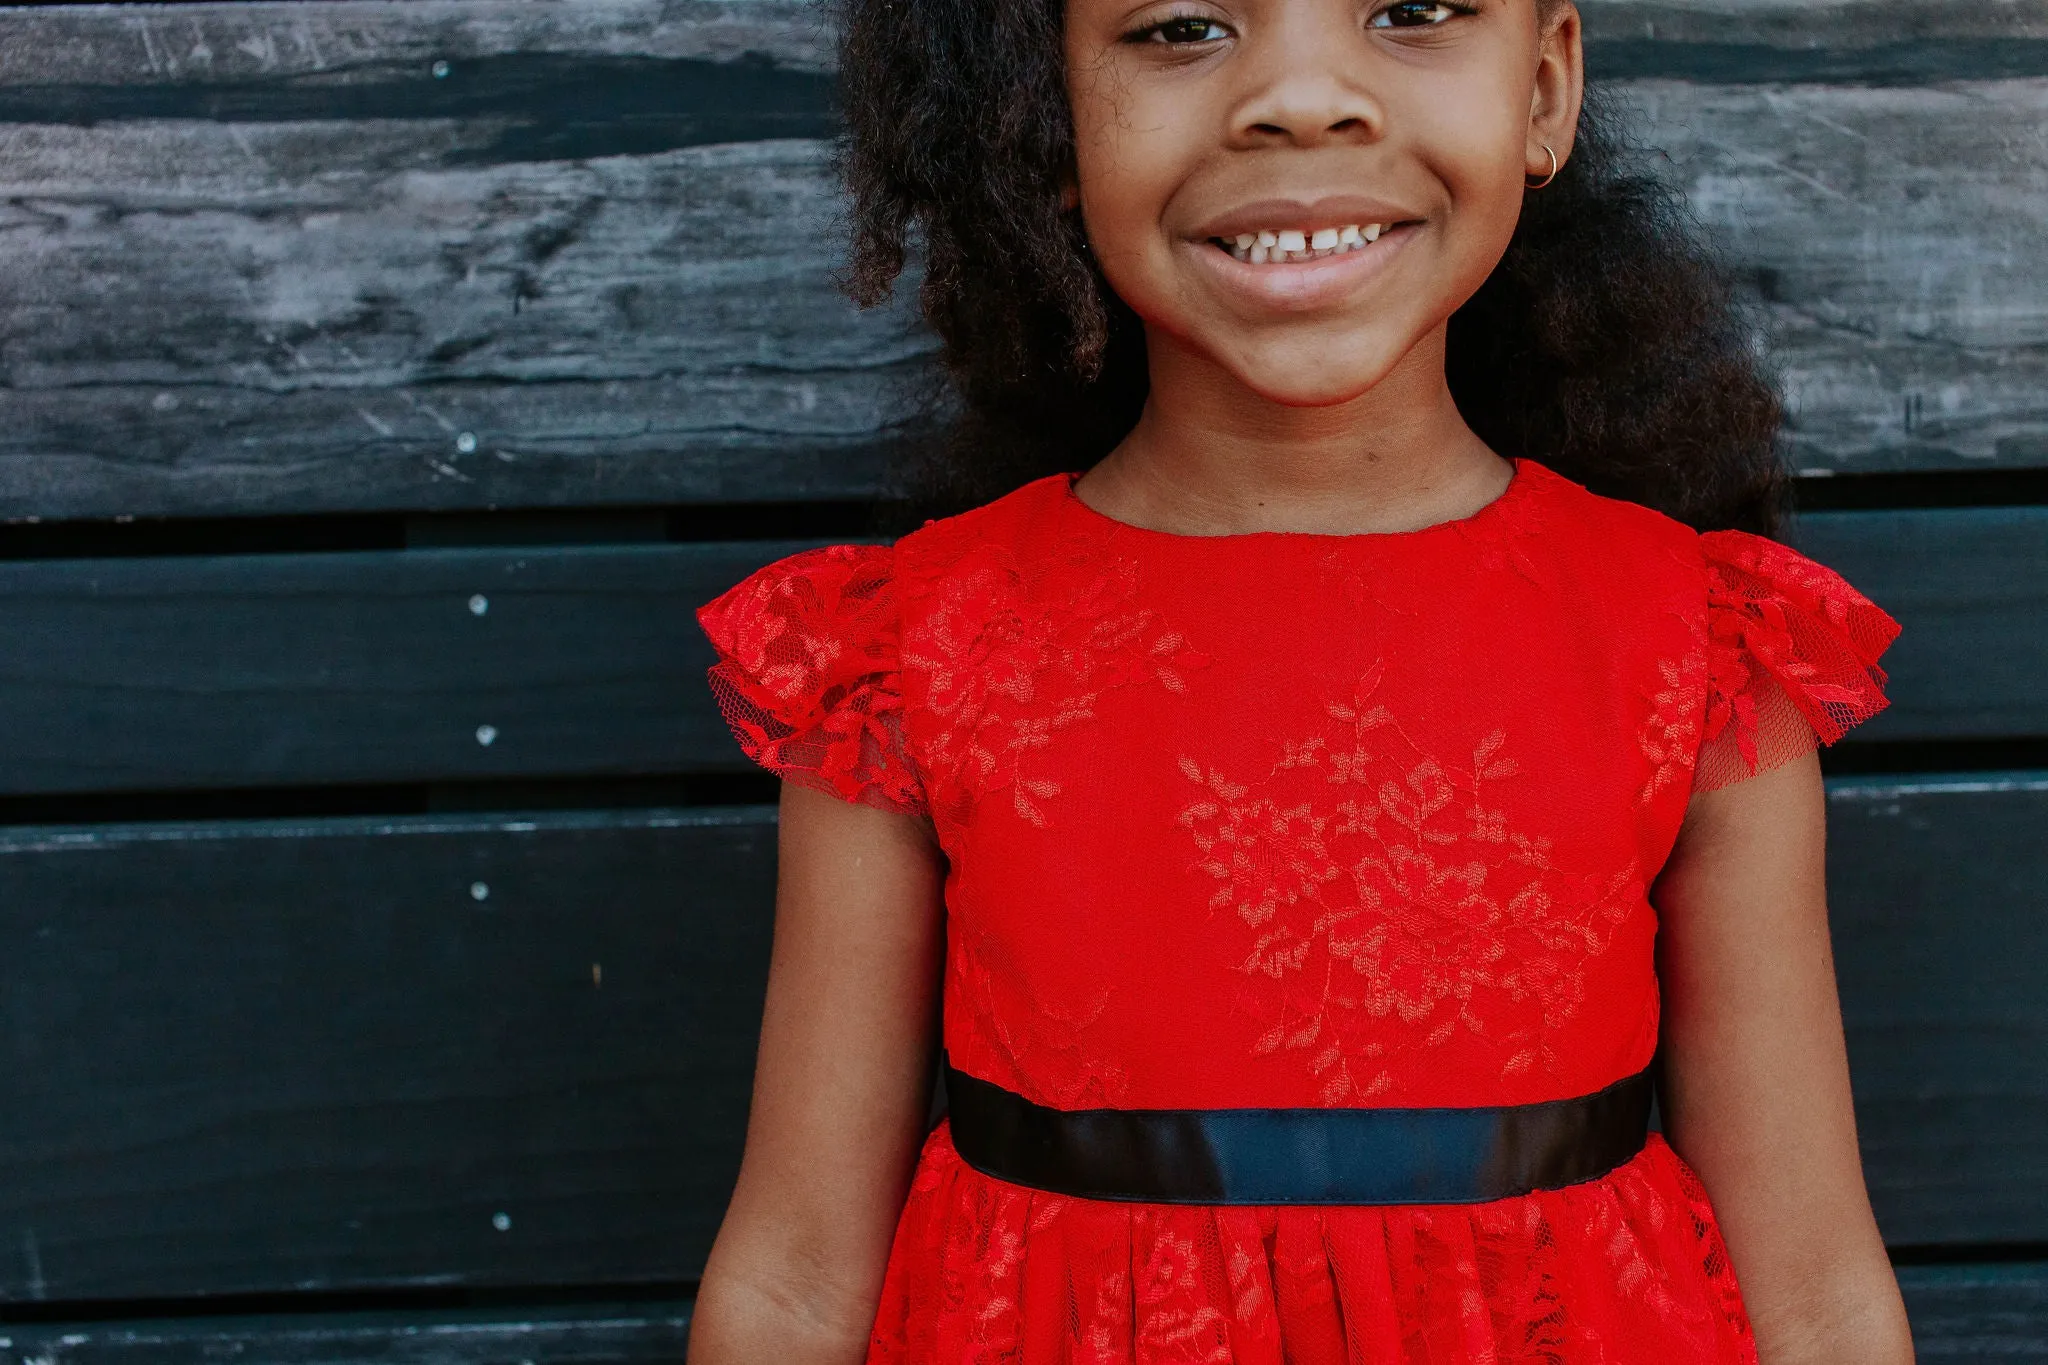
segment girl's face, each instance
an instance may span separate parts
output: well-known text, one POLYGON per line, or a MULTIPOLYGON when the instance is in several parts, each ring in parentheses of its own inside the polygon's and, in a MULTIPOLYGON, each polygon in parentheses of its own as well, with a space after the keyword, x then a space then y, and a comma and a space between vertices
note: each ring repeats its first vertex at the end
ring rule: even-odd
POLYGON ((1503 254, 1518 218, 1526 176, 1540 177, 1569 154, 1582 81, 1577 12, 1563 0, 1539 13, 1537 0, 1067 0, 1065 43, 1076 137, 1075 187, 1090 243, 1110 284, 1144 321, 1156 364, 1173 352, 1219 368, 1264 399, 1301 407, 1347 402, 1377 384, 1476 291, 1503 254))

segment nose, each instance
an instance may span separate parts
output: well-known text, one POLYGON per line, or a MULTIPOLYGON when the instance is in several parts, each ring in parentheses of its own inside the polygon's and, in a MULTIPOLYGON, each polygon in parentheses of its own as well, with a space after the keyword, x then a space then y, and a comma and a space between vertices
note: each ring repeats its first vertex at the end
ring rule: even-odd
POLYGON ((1316 146, 1334 141, 1374 141, 1383 134, 1387 113, 1369 85, 1369 60, 1355 7, 1340 0, 1287 0, 1263 7, 1272 17, 1255 35, 1240 65, 1246 85, 1233 113, 1232 139, 1245 146, 1274 145, 1316 146))

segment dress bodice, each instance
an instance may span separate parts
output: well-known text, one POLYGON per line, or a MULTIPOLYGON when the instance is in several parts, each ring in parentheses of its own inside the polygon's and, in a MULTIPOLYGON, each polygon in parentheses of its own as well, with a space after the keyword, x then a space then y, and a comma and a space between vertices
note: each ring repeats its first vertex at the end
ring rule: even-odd
POLYGON ((1675 843, 1691 795, 1808 751, 1884 705, 1877 658, 1898 627, 1843 580, 1783 545, 1735 531, 1702 533, 1521 459, 1506 492, 1471 517, 1397 534, 1187 536, 1136 528, 1091 509, 1059 475, 883 546, 825 546, 763 568, 700 613, 720 656, 713 687, 749 754, 786 778, 930 821, 948 860, 944 1038, 954 1066, 1049 1106, 1153 1108, 1502 1105, 1584 1095, 1646 1066, 1658 1043, 1651 884, 1675 843))

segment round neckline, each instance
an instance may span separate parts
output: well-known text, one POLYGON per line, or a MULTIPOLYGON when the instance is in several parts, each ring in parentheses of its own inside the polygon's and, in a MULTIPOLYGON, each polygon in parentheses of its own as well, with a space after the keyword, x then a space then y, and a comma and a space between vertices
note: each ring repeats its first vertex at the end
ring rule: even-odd
POLYGON ((1094 508, 1079 497, 1075 484, 1085 471, 1071 471, 1054 476, 1063 499, 1084 517, 1118 533, 1170 543, 1197 545, 1224 543, 1386 544, 1407 541, 1447 531, 1479 531, 1499 519, 1512 503, 1518 503, 1534 480, 1530 472, 1533 460, 1510 456, 1511 476, 1504 490, 1470 514, 1403 531, 1332 532, 1265 530, 1211 534, 1183 533, 1140 526, 1120 519, 1094 508))

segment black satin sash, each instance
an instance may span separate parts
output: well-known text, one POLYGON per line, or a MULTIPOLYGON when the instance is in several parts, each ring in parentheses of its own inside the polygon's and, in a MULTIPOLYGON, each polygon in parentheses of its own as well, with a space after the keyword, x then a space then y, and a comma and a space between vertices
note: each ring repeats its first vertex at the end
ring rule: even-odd
POLYGON ((1297 1108, 1188 1110, 1054 1110, 950 1066, 944 1065, 953 1143, 967 1165, 1006 1182, 1078 1197, 1166 1204, 1345 1205, 1477 1203, 1572 1185, 1602 1176, 1641 1152, 1646 1140, 1653 1087, 1649 1068, 1592 1094, 1530 1105, 1431 1109, 1297 1108))

